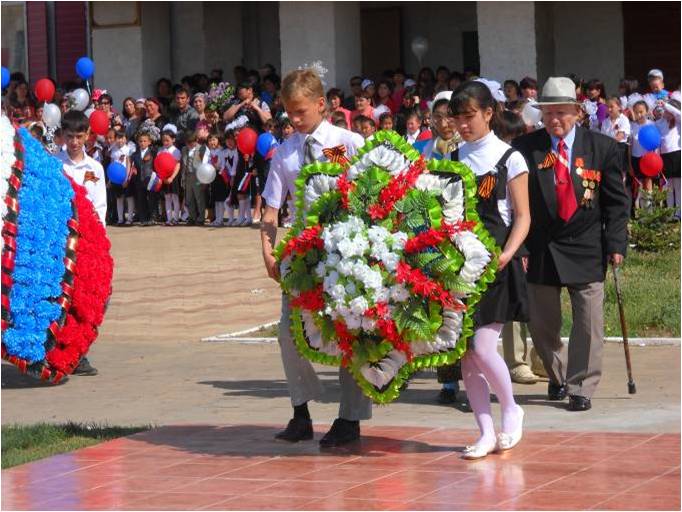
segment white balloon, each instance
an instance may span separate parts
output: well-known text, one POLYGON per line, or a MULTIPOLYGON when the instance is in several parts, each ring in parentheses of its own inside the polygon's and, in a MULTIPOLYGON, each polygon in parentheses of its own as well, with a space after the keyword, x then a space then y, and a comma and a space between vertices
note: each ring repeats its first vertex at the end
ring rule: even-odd
POLYGON ((48 128, 53 128, 59 126, 61 117, 61 112, 59 108, 56 104, 46 103, 43 108, 42 120, 48 128))
POLYGON ((200 183, 205 184, 210 184, 215 180, 216 176, 216 170, 212 164, 208 163, 202 163, 196 170, 196 176, 200 183))
POLYGON ((529 126, 535 126, 541 121, 542 117, 542 113, 540 109, 535 107, 531 103, 527 103, 524 107, 521 112, 521 116, 525 124, 529 126))
POLYGON ((88 118, 89 119, 92 114, 95 110, 94 108, 88 108, 84 113, 88 118))
POLYGON ((412 40, 411 47, 412 51, 417 58, 421 64, 422 59, 427 52, 429 48, 429 44, 427 39, 421 36, 417 36, 412 40))
POLYGON ((87 108, 90 102, 90 98, 89 95, 85 89, 81 88, 74 90, 71 94, 74 104, 73 108, 76 110, 83 111, 87 108))

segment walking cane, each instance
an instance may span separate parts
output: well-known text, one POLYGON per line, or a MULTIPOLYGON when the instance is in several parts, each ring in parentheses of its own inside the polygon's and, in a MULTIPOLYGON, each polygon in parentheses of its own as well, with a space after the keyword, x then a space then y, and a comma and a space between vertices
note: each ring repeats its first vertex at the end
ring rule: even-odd
POLYGON ((632 370, 629 350, 627 329, 626 324, 622 296, 619 279, 619 272, 616 266, 612 265, 616 295, 618 304, 621 327, 627 371, 628 379, 628 394, 636 394, 636 387, 632 375, 632 370))

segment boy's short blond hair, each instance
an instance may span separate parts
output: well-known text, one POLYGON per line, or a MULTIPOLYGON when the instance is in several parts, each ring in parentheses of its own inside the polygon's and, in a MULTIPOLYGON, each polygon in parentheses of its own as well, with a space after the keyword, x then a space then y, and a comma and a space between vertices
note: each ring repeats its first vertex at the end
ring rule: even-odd
POLYGON ((283 101, 286 102, 297 96, 301 96, 316 100, 321 97, 324 97, 324 89, 320 78, 316 72, 310 69, 303 69, 289 72, 283 79, 281 89, 281 96, 283 101))

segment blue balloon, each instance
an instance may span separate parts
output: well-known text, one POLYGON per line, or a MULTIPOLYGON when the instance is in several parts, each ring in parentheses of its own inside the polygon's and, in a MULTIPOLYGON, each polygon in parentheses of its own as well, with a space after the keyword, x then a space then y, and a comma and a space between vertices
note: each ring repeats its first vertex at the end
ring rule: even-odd
POLYGON ((2 89, 6 88, 9 84, 10 80, 10 74, 9 70, 5 67, 3 65, 2 70, 1 85, 2 89))
POLYGON ((652 151, 659 147, 661 142, 661 136, 656 126, 652 124, 649 124, 644 126, 639 130, 638 137, 639 142, 642 147, 648 151, 652 151))
POLYGON ((120 185, 124 183, 127 175, 126 168, 124 165, 118 162, 113 162, 108 165, 107 170, 107 174, 111 182, 120 185))
POLYGON ((267 157, 266 156, 273 146, 277 146, 277 142, 274 136, 270 132, 266 132, 258 136, 256 147, 257 152, 263 157, 267 157))
POLYGON ((412 144, 413 148, 417 150, 421 154, 423 154, 426 147, 429 141, 430 140, 426 139, 424 140, 419 140, 415 142, 412 144))
POLYGON ((89 79, 94 74, 95 70, 95 64, 90 58, 86 57, 82 57, 77 60, 76 66, 76 71, 79 76, 80 77, 85 80, 89 79))

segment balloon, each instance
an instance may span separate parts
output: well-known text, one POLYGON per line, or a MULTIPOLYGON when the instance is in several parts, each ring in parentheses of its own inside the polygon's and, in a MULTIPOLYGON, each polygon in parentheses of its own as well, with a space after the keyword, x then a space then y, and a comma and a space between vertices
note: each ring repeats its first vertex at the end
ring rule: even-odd
POLYGON ((196 176, 199 182, 203 184, 210 184, 215 180, 216 176, 216 169, 212 164, 208 163, 203 163, 197 167, 196 172, 196 176))
POLYGON ((535 126, 541 121, 542 117, 542 111, 538 108, 534 107, 532 103, 526 103, 521 112, 521 116, 524 122, 528 126, 535 126))
POLYGON ((172 174, 174 170, 177 163, 174 157, 170 153, 166 152, 161 152, 157 154, 154 160, 154 169, 161 179, 168 179, 172 174))
POLYGON ((256 147, 258 136, 257 132, 254 129, 246 127, 240 131, 237 137, 237 146, 239 150, 242 154, 249 155, 253 155, 256 147))
POLYGON ((91 108, 86 109, 84 113, 88 118, 88 120, 94 111, 95 113, 95 109, 91 107, 91 108))
POLYGON ((596 114, 597 118, 600 123, 604 121, 608 116, 608 108, 605 104, 601 103, 597 106, 597 110, 596 114))
POLYGON ((258 136, 256 147, 256 150, 261 156, 266 157, 273 147, 273 146, 277 146, 277 142, 274 136, 270 132, 266 132, 258 136))
POLYGON ((113 183, 120 185, 124 183, 127 176, 126 167, 122 164, 118 162, 113 162, 108 165, 107 170, 107 175, 110 181, 113 183))
POLYGON ((427 52, 429 48, 429 44, 427 39, 421 36, 417 36, 412 40, 411 47, 412 51, 417 58, 421 64, 422 59, 427 52))
POLYGON ((79 77, 85 80, 89 79, 93 75, 95 71, 95 64, 90 58, 86 57, 82 57, 77 60, 76 66, 76 71, 79 77))
POLYGON ((42 120, 48 128, 53 128, 58 126, 60 122, 61 116, 61 112, 58 106, 54 104, 48 103, 43 106, 42 120))
POLYGON ((663 167, 663 161, 660 155, 654 152, 649 152, 642 156, 639 163, 640 170, 645 176, 650 177, 656 177, 662 171, 663 167))
POLYGON ((53 82, 47 78, 43 78, 36 82, 34 91, 36 96, 39 101, 48 102, 52 100, 54 96, 55 90, 55 86, 53 82))
POLYGON ((652 151, 659 147, 661 140, 661 136, 659 131, 654 124, 644 125, 639 131, 638 134, 638 140, 641 146, 648 151, 652 151))
POLYGON ((3 66, 2 69, 2 79, 1 86, 4 90, 9 84, 10 80, 10 74, 9 69, 3 66))
POLYGON ((70 94, 74 101, 73 109, 80 111, 84 111, 90 103, 90 99, 89 95, 85 89, 80 88, 75 90, 70 94))
POLYGON ((105 136, 109 128, 109 119, 108 115, 104 111, 97 110, 91 114, 89 118, 90 127, 95 134, 105 136))

